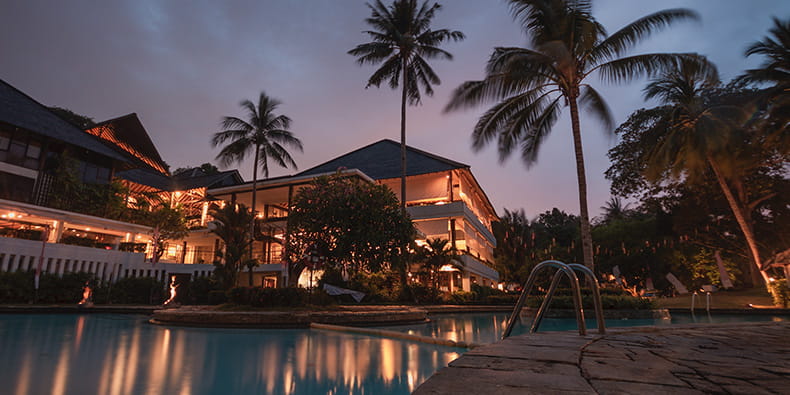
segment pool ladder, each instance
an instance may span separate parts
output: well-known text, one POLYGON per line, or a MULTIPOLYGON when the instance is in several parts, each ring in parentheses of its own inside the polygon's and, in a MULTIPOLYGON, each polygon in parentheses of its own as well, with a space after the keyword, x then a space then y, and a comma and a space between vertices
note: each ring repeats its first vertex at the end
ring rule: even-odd
POLYGON ((531 272, 524 286, 523 290, 509 319, 502 338, 509 337, 530 292, 535 282, 539 272, 547 268, 553 268, 557 269, 547 293, 534 319, 530 329, 530 333, 536 332, 550 303, 563 274, 570 280, 578 331, 580 335, 586 335, 586 327, 578 278, 574 272, 578 271, 586 275, 592 287, 592 293, 599 335, 605 333, 605 326, 598 282, 593 272, 586 266, 574 263, 568 264, 554 260, 548 260, 538 264, 531 272))

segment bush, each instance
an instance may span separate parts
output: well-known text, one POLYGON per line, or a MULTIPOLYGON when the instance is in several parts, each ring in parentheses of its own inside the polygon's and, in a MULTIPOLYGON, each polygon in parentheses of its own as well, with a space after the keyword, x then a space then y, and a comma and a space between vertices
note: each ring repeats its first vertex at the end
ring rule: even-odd
POLYGON ((771 294, 773 298, 774 305, 784 308, 790 307, 790 288, 788 288, 787 283, 784 279, 773 281, 768 283, 768 289, 771 294))
POLYGON ((94 300, 97 303, 136 304, 149 304, 156 305, 161 304, 166 300, 165 293, 166 284, 154 278, 144 277, 136 278, 128 277, 96 290, 94 300))
POLYGON ((208 292, 207 304, 212 305, 217 305, 226 303, 228 300, 227 296, 226 291, 220 290, 212 290, 208 292))
POLYGON ((224 303, 224 301, 219 303, 210 303, 210 294, 214 291, 220 291, 223 296, 224 298, 224 291, 221 291, 218 283, 212 277, 197 277, 190 280, 188 287, 188 292, 185 299, 181 298, 178 299, 186 300, 186 304, 202 305, 211 304, 217 304, 224 303))
MULTIPOLYGON (((39 287, 37 303, 78 303, 82 298, 84 284, 88 281, 92 287, 96 289, 96 280, 92 273, 78 272, 80 273, 66 273, 61 276, 54 274, 42 273, 39 280, 39 287)), ((34 271, 0 272, 0 303, 28 303, 34 300, 35 296, 34 281, 34 271)))
POLYGON ((307 289, 290 287, 288 288, 280 288, 236 287, 229 290, 227 293, 228 302, 237 305, 246 305, 256 307, 303 307, 309 305, 327 305, 333 303, 334 300, 322 290, 314 289, 311 296, 307 289))
POLYGON ((413 295, 412 303, 416 299, 417 304, 436 304, 443 303, 440 291, 432 287, 420 284, 412 284, 405 287, 403 295, 410 298, 413 295))

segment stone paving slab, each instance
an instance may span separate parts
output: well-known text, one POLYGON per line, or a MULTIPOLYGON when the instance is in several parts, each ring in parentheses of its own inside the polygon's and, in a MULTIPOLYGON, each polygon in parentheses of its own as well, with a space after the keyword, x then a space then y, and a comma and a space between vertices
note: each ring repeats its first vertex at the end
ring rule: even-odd
POLYGON ((517 336, 467 352, 430 378, 415 390, 414 394, 478 394, 482 393, 511 394, 589 393, 610 394, 790 394, 790 322, 760 322, 755 323, 698 324, 664 327, 612 328, 605 335, 591 334, 580 336, 575 332, 549 332, 517 336))

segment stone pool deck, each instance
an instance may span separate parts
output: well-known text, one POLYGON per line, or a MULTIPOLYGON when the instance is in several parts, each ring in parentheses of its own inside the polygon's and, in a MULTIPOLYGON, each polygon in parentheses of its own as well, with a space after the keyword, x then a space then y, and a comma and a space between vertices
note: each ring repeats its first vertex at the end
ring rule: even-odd
POLYGON ((761 322, 755 323, 700 324, 660 327, 609 328, 605 335, 597 335, 593 329, 587 336, 579 336, 577 332, 552 332, 515 336, 500 342, 471 350, 438 372, 417 388, 414 394, 563 394, 583 393, 618 394, 790 394, 790 322, 761 322))

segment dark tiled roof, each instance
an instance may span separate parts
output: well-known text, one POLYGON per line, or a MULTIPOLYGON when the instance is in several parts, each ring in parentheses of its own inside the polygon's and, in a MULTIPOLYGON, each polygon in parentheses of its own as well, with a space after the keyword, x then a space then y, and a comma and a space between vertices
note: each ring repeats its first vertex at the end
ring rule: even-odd
MULTIPOLYGON (((401 156, 400 143, 388 139, 384 139, 346 154, 334 159, 296 174, 299 175, 312 175, 336 171, 340 168, 358 169, 370 177, 377 180, 382 179, 396 178, 401 176, 400 154, 401 156)), ((422 174, 444 171, 461 168, 469 168, 468 165, 457 162, 411 147, 407 146, 407 177, 422 174)))
POLYGON ((87 130, 85 132, 98 137, 110 144, 115 148, 120 150, 159 172, 164 174, 168 174, 167 165, 163 160, 138 117, 136 113, 131 113, 123 116, 102 122, 87 130))
POLYGON ((167 176, 154 170, 155 169, 145 167, 143 168, 138 168, 117 172, 116 177, 130 181, 139 184, 144 185, 163 191, 172 191, 172 180, 167 176))
POLYGON ((179 174, 172 177, 173 186, 174 190, 187 190, 200 187, 215 188, 236 185, 244 182, 237 170, 229 170, 213 174, 203 174, 199 171, 195 172, 191 171, 179 174))
POLYGON ((163 191, 183 191, 196 188, 205 187, 224 187, 238 184, 244 182, 236 169, 208 175, 202 174, 180 174, 172 177, 164 175, 150 168, 142 168, 128 170, 116 173, 117 177, 139 184, 148 186, 163 191))
POLYGON ((7 123, 50 138, 71 144, 119 161, 129 162, 124 156, 116 152, 99 141, 53 113, 43 105, 4 81, 0 79, 0 121, 7 123))

